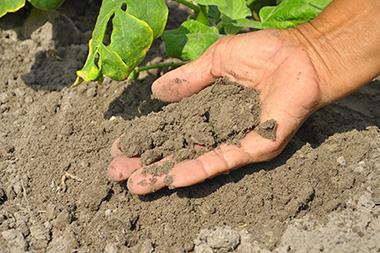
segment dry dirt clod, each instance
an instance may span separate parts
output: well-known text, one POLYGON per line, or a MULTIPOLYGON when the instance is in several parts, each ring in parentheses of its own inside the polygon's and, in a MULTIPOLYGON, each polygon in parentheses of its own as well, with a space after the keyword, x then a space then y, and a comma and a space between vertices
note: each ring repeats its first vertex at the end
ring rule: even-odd
POLYGON ((194 241, 195 246, 194 251, 196 253, 219 252, 223 253, 224 252, 228 252, 232 251, 237 248, 240 242, 240 234, 227 225, 223 227, 216 227, 212 229, 202 229, 197 237, 194 241))
POLYGON ((73 252, 78 246, 78 242, 72 230, 68 227, 65 231, 62 232, 58 231, 53 232, 52 240, 49 244, 48 248, 47 253, 62 253, 73 252))
POLYGON ((113 243, 108 243, 105 248, 104 251, 104 253, 117 253, 119 252, 118 249, 117 245, 113 243))
POLYGON ((260 124, 260 125, 255 128, 255 131, 263 137, 268 139, 275 140, 276 140, 276 137, 277 123, 275 120, 271 119, 260 124))
POLYGON ((346 164, 346 159, 342 156, 341 156, 337 158, 337 163, 342 166, 345 166, 346 164))
POLYGON ((11 252, 25 252, 27 245, 27 243, 23 235, 19 230, 15 229, 12 229, 4 231, 1 234, 4 239, 6 240, 8 245, 7 245, 11 252))
POLYGON ((139 251, 141 253, 153 253, 155 248, 154 245, 154 244, 151 240, 147 239, 149 240, 145 240, 141 245, 139 251))
POLYGON ((48 242, 51 240, 50 227, 48 223, 47 226, 41 224, 37 224, 30 227, 30 234, 31 238, 30 245, 32 249, 38 251, 38 250, 42 251, 45 250, 48 245, 48 242))

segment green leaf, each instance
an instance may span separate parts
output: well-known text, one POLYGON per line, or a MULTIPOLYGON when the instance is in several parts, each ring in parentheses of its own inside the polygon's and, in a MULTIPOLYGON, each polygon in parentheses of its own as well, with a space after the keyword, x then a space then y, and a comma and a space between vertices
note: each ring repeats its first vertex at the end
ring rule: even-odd
POLYGON ((251 10, 247 7, 246 0, 195 0, 196 3, 201 5, 212 6, 217 6, 220 12, 224 15, 232 19, 241 19, 251 15, 251 10))
POLYGON ((89 81, 102 79, 105 75, 115 80, 125 80, 144 58, 152 43, 153 39, 159 37, 162 33, 166 25, 168 14, 168 9, 164 0, 103 0, 99 15, 89 45, 89 55, 83 68, 77 72, 78 77, 75 84, 79 84, 83 81, 89 81), (112 23, 112 31, 109 45, 105 44, 107 27, 109 27, 110 20, 112 23))
POLYGON ((247 19, 241 19, 237 20, 230 20, 231 24, 237 27, 244 28, 262 29, 263 29, 263 26, 261 22, 255 20, 247 19))
POLYGON ((220 35, 216 27, 210 27, 203 24, 195 20, 189 20, 186 21, 177 29, 164 32, 162 37, 165 43, 166 51, 169 56, 177 58, 184 60, 194 60, 204 53, 210 45, 220 38, 220 35))
POLYGON ((264 7, 261 9, 259 14, 263 28, 285 28, 294 27, 300 24, 310 21, 316 17, 330 4, 332 0, 281 0, 278 6, 273 7, 269 6, 264 7))
POLYGON ((53 10, 58 8, 63 4, 64 0, 28 0, 33 6, 39 9, 48 11, 49 10, 53 10))
POLYGON ((0 17, 2 17, 9 12, 15 12, 21 8, 25 5, 25 0, 1 0, 0 7, 0 17))
POLYGON ((145 21, 152 29, 154 34, 154 38, 158 38, 164 31, 168 17, 168 9, 166 5, 165 0, 127 0, 127 12, 132 15, 141 20, 145 21))

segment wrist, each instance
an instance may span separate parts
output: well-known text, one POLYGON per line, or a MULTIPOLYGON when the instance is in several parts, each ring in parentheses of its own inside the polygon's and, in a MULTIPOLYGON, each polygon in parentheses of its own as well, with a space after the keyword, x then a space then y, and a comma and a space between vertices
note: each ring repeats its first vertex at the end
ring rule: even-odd
POLYGON ((289 29, 288 32, 293 39, 297 43, 299 47, 307 53, 314 68, 321 93, 321 102, 320 100, 321 107, 337 99, 333 88, 339 81, 333 73, 339 73, 340 69, 344 68, 343 61, 330 42, 328 42, 324 34, 319 32, 311 23, 307 23, 293 29, 289 29))
POLYGON ((293 29, 286 30, 299 46, 306 51, 316 71, 321 92, 321 106, 325 105, 349 94, 368 83, 371 79, 380 74, 380 29, 377 28, 380 24, 380 1, 376 0, 369 0, 365 2, 357 0, 335 0, 318 18, 309 23, 304 24, 293 29), (359 12, 357 7, 358 4, 362 5, 359 12))

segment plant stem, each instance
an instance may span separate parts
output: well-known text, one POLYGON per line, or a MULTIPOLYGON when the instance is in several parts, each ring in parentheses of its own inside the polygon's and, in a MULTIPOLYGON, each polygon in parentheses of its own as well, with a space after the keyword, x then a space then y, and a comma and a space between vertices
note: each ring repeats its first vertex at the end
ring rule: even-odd
POLYGON ((153 69, 170 68, 170 67, 175 68, 181 66, 187 63, 188 62, 179 62, 175 63, 164 63, 148 65, 140 67, 138 67, 137 66, 136 71, 139 72, 145 71, 153 69))

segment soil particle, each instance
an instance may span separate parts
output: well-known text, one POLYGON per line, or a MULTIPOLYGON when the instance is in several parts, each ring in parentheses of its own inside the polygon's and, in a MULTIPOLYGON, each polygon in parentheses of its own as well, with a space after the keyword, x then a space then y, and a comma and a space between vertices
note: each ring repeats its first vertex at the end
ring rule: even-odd
POLYGON ((329 215, 329 221, 323 226, 309 217, 296 221, 288 227, 283 236, 276 252, 288 252, 287 249, 289 249, 293 252, 309 252, 313 253, 322 252, 342 252, 347 253, 352 252, 379 252, 380 228, 380 218, 370 219, 372 213, 379 213, 380 207, 375 207, 370 198, 370 194, 368 192, 360 196, 356 196, 347 203, 352 207, 341 211, 333 213, 329 215))
POLYGON ((12 185, 9 185, 6 189, 6 195, 9 200, 12 200, 16 198, 16 194, 14 190, 12 185))
POLYGON ((276 137, 277 123, 275 120, 271 119, 260 124, 260 125, 255 128, 255 131, 263 137, 268 139, 275 140, 276 140, 276 137))
POLYGON ((14 146, 8 143, 3 143, 5 142, 0 141, 0 158, 3 158, 10 157, 15 150, 14 146))
POLYGON ((217 227, 210 229, 202 229, 197 237, 194 241, 195 247, 194 249, 195 253, 222 252, 220 253, 234 251, 232 250, 236 249, 240 242, 240 235, 238 232, 227 226, 222 227, 217 227))
POLYGON ((116 246, 114 243, 108 243, 105 248, 104 251, 104 253, 116 253, 120 252, 118 250, 117 244, 116 246))
MULTIPOLYGON (((172 159, 177 162, 195 157, 218 146, 225 142, 237 144, 240 139, 249 131, 255 128, 258 124, 261 111, 258 94, 255 90, 238 85, 225 79, 219 79, 211 86, 191 97, 164 107, 162 111, 131 121, 120 141, 120 148, 128 157, 141 156, 142 161, 146 166, 173 154, 172 159)), ((174 164, 167 162, 162 165, 154 165, 146 168, 145 172, 155 175, 166 174, 174 164)), ((273 139, 275 136, 276 122, 272 120, 265 123, 259 128, 262 135, 273 139)))
POLYGON ((65 231, 61 232, 62 231, 57 231, 53 232, 53 238, 49 245, 47 252, 48 253, 62 253, 73 252, 78 246, 78 242, 73 232, 69 227, 65 231))
POLYGON ((70 211, 66 210, 62 210, 57 216, 56 219, 54 219, 52 223, 56 229, 60 230, 64 230, 73 220, 74 219, 73 215, 70 211))
POLYGON ((30 232, 30 238, 31 236, 30 243, 30 248, 33 250, 37 251, 41 251, 45 250, 48 245, 48 244, 51 239, 51 225, 48 221, 44 224, 39 224, 33 225, 29 228, 30 232))
POLYGON ((27 248, 27 243, 23 235, 19 230, 15 229, 9 229, 11 230, 4 231, 1 233, 2 237, 6 240, 8 248, 12 252, 18 253, 19 252, 25 252, 25 251, 27 248))
POLYGON ((143 242, 139 248, 139 251, 137 252, 144 253, 153 253, 155 248, 154 245, 154 243, 150 240, 148 239, 143 242))
POLYGON ((92 211, 97 211, 99 208, 102 202, 109 198, 112 193, 110 187, 107 185, 99 185, 91 187, 90 187, 82 192, 82 193, 79 197, 78 204, 79 202, 80 207, 84 207, 87 208, 92 211))
POLYGON ((337 158, 337 163, 342 166, 345 166, 346 165, 346 161, 344 157, 342 156, 341 156, 337 158))

